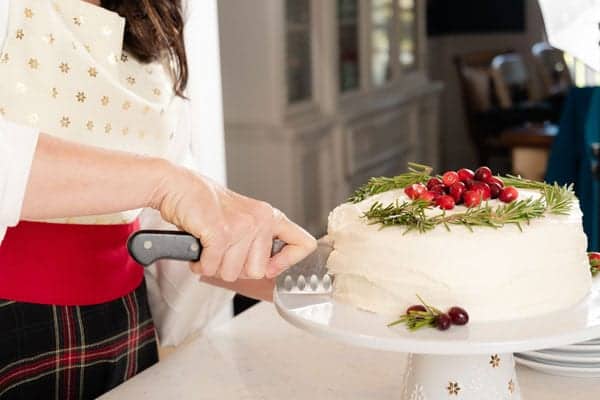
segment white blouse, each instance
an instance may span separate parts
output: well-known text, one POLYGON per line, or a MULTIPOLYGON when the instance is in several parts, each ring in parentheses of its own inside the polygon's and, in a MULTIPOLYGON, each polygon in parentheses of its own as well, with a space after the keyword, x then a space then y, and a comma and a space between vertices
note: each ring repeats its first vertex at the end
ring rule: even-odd
MULTIPOLYGON (((218 41, 215 35, 206 34, 207 19, 206 5, 200 0, 184 1, 184 10, 186 49, 188 53, 190 78, 186 94, 191 101, 186 101, 180 112, 179 120, 169 153, 185 165, 195 169, 223 183, 225 179, 223 133, 218 54, 218 41), (198 145, 199 139, 198 132, 202 132, 202 146, 198 145)), ((13 226, 18 222, 31 163, 38 135, 36 129, 18 125, 2 119, 0 114, 0 239, 3 235, 6 226, 13 226)), ((16 0, 0 1, 0 45, 6 40, 8 25, 8 14, 11 2, 16 0)))

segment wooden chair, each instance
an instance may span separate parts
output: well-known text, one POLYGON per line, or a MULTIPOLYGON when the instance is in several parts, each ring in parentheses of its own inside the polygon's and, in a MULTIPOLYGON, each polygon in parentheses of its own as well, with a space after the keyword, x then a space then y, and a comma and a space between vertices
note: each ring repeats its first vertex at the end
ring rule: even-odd
POLYGON ((503 129, 497 129, 486 121, 485 115, 498 107, 499 102, 495 92, 494 83, 492 78, 491 63, 496 56, 514 52, 510 49, 502 49, 500 50, 484 50, 455 56, 454 61, 458 74, 466 120, 470 138, 476 147, 480 164, 488 164, 489 159, 494 156, 506 156, 506 149, 498 139, 497 133, 503 129))
POLYGON ((527 102, 534 99, 534 94, 532 88, 532 79, 526 64, 522 57, 518 54, 514 53, 509 53, 496 56, 492 60, 491 65, 492 77, 494 81, 497 95, 502 108, 508 109, 513 107, 517 104, 527 102))

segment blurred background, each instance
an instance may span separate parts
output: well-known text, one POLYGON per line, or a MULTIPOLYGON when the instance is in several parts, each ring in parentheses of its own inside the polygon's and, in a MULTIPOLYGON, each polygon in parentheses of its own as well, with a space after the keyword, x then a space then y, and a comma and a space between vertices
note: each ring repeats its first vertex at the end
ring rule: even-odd
MULTIPOLYGON (((449 169, 487 165, 499 173, 515 173, 534 179, 574 183, 585 213, 585 227, 592 249, 598 250, 599 218, 598 182, 594 176, 600 129, 600 95, 595 96, 600 75, 574 56, 548 45, 544 21, 538 0, 254 0, 218 0, 228 183, 234 190, 269 201, 318 237, 325 233, 328 213, 371 176, 394 175, 404 171, 409 160, 433 166, 439 172, 449 169)), ((586 0, 560 1, 565 11, 586 0)), ((598 39, 581 37, 596 44, 598 39)))

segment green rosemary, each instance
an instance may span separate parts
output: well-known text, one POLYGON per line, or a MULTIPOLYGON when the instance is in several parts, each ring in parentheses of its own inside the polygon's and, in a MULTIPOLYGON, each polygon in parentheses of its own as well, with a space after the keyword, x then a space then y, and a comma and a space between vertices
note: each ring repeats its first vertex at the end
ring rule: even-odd
POLYGON ((405 202, 392 204, 385 206, 380 203, 375 203, 364 215, 370 224, 380 224, 384 227, 387 226, 398 225, 406 227, 405 233, 416 231, 423 233, 432 230, 439 225, 443 225, 449 231, 451 225, 462 225, 471 230, 476 226, 484 226, 494 228, 500 228, 509 224, 514 224, 522 231, 522 223, 528 223, 531 219, 543 217, 546 210, 545 202, 541 199, 530 199, 518 200, 508 204, 492 208, 488 203, 484 203, 478 207, 468 209, 464 212, 449 214, 443 213, 427 217, 424 210, 432 209, 431 205, 423 201, 405 202))
POLYGON ((354 194, 347 200, 350 202, 357 203, 373 195, 389 191, 391 190, 403 188, 416 183, 426 183, 431 177, 432 168, 424 165, 413 163, 409 163, 409 172, 393 177, 374 177, 370 179, 368 183, 362 186, 354 192, 354 194))
POLYGON ((425 327, 429 327, 432 328, 436 326, 437 318, 443 313, 440 310, 427 304, 418 294, 417 297, 426 310, 427 311, 420 311, 412 310, 402 316, 398 319, 388 324, 388 327, 392 327, 403 323, 409 331, 415 331, 425 327))
MULTIPOLYGON (((435 210, 432 204, 421 200, 397 202, 387 205, 377 202, 362 216, 367 219, 369 224, 379 224, 383 227, 390 226, 406 226, 405 233, 416 231, 423 233, 432 230, 439 225, 443 225, 448 231, 452 225, 462 225, 471 230, 477 226, 484 226, 494 228, 499 228, 511 224, 522 230, 523 224, 527 224, 533 219, 542 217, 546 214, 564 215, 569 213, 575 198, 572 185, 561 186, 556 183, 552 185, 547 183, 534 181, 515 176, 509 175, 502 178, 506 186, 513 186, 517 188, 533 190, 540 192, 541 197, 519 200, 493 208, 486 202, 475 208, 470 208, 463 212, 448 214, 444 212, 428 216, 426 210, 435 210)), ((372 195, 390 190, 407 186, 414 183, 425 182, 431 177, 431 167, 416 164, 410 164, 410 172, 391 178, 373 178, 369 183, 358 190, 349 201, 358 202, 372 195)))

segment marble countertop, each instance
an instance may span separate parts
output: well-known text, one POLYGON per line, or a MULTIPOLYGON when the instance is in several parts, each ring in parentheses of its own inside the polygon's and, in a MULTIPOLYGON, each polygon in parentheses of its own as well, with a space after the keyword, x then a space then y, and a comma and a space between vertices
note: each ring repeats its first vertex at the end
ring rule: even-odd
MULTIPOLYGON (((348 346, 310 335, 293 327, 280 318, 272 304, 261 303, 207 335, 179 349, 164 361, 138 375, 130 381, 104 396, 103 400, 150 399, 186 399, 215 400, 325 399, 330 400, 399 399, 406 360, 405 354, 384 352, 348 346)), ((600 379, 581 379, 557 377, 541 374, 529 369, 519 367, 518 372, 524 400, 596 400, 600 394, 600 379)))

